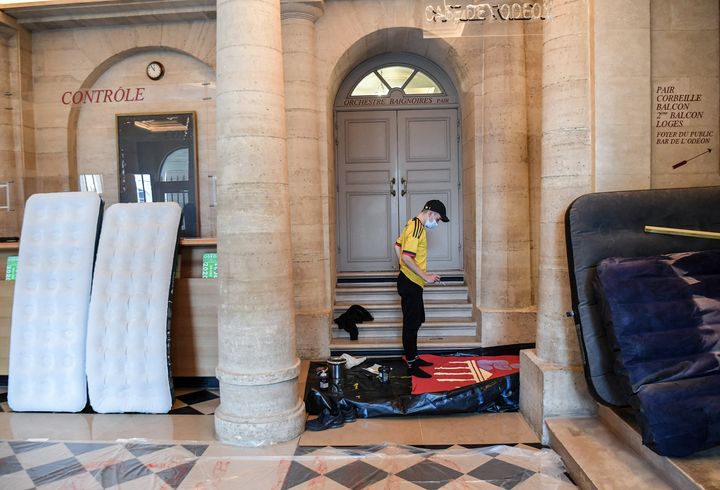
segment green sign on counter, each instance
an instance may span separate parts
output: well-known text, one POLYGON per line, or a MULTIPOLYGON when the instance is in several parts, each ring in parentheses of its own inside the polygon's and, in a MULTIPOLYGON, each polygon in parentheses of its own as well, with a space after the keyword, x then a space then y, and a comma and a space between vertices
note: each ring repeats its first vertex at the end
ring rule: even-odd
POLYGON ((16 256, 9 256, 7 259, 6 271, 5 280, 8 281, 16 281, 16 273, 17 269, 18 257, 16 256))
POLYGON ((204 253, 203 257, 202 278, 218 278, 217 259, 217 253, 204 253))

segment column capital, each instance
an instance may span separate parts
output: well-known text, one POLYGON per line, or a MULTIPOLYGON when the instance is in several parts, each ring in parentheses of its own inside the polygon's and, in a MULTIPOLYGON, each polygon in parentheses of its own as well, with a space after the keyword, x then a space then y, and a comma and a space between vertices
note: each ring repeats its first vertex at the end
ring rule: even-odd
POLYGON ((318 19, 323 15, 324 9, 324 0, 281 0, 281 20, 292 19, 301 19, 308 20, 314 23, 318 19))

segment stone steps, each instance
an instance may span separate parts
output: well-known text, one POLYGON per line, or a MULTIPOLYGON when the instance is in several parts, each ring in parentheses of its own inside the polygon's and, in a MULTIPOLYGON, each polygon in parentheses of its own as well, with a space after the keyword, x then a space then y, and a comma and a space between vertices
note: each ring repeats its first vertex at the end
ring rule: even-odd
MULTIPOLYGON (((394 288, 397 280, 398 271, 385 271, 383 272, 340 272, 337 276, 337 287, 368 286, 390 286, 394 288)), ((444 271, 439 274, 444 285, 464 285, 464 271, 444 271)), ((437 285, 427 287, 443 287, 437 285)))
POLYGON ((642 437, 631 415, 605 407, 600 406, 597 414, 605 426, 620 440, 627 446, 631 448, 659 473, 674 488, 680 490, 713 489, 720 489, 720 447, 708 450, 683 458, 668 458, 657 454, 642 444, 642 437))
MULTIPOLYGON (((440 318, 426 321, 418 333, 418 338, 457 336, 470 337, 475 335, 476 331, 476 323, 471 319, 440 318)), ((359 334, 359 340, 366 338, 388 339, 389 338, 400 338, 402 330, 402 320, 390 321, 375 320, 370 322, 365 322, 358 324, 359 334)), ((349 334, 345 331, 340 329, 335 326, 332 330, 332 339, 349 339, 349 334)))
MULTIPOLYGON (((340 303, 363 304, 379 302, 397 301, 398 295, 395 283, 384 285, 363 285, 355 283, 353 284, 339 284, 336 288, 335 292, 336 296, 336 302, 340 303)), ((468 290, 466 285, 460 284, 454 284, 450 285, 431 285, 426 287, 424 291, 424 300, 429 301, 440 300, 465 302, 468 298, 468 290)))
POLYGON ((568 471, 577 485, 583 489, 613 490, 636 489, 669 490, 674 488, 663 477, 631 448, 618 439, 599 417, 584 417, 580 418, 551 418, 546 420, 549 431, 550 445, 562 458, 568 471))
MULTIPOLYGON (((364 338, 360 337, 356 342, 349 339, 332 339, 330 346, 332 355, 338 355, 345 352, 355 355, 400 355, 402 351, 402 342, 399 337, 387 338, 364 338)), ((475 336, 450 336, 448 337, 418 337, 418 350, 423 353, 441 352, 446 353, 482 348, 482 346, 475 336)))
POLYGON ((581 488, 602 489, 626 489, 646 488, 654 490, 669 488, 680 490, 720 489, 720 448, 715 448, 682 458, 668 458, 657 454, 642 444, 642 437, 630 413, 599 406, 597 417, 547 419, 551 445, 562 457, 572 477, 581 488))
MULTIPOLYGON (((446 318, 454 318, 471 319, 472 315, 472 305, 468 302, 449 300, 433 300, 424 302, 425 308, 425 315, 427 320, 446 318)), ((373 316, 375 320, 402 320, 402 312, 399 298, 394 301, 381 301, 357 303, 366 308, 373 316)), ((336 303, 333 311, 334 319, 346 311, 354 303, 336 303)))
MULTIPOLYGON (((353 353, 395 355, 402 352, 402 312, 396 288, 397 271, 382 272, 361 272, 339 273, 335 293, 334 318, 338 317, 354 304, 363 305, 373 316, 375 320, 358 324, 359 340, 351 341, 348 333, 333 324, 331 334, 330 348, 333 353, 353 353)), ((426 320, 419 332, 418 347, 423 352, 451 352, 481 348, 476 336, 477 326, 472 317, 472 309, 462 271, 441 272, 442 284, 426 286, 424 293, 426 320)))

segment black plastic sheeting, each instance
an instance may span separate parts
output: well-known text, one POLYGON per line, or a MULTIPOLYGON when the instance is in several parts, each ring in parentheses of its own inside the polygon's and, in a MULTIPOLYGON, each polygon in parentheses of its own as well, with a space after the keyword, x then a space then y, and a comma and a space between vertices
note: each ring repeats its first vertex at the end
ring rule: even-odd
MULTIPOLYGON (((363 418, 390 416, 469 413, 493 413, 517 411, 519 407, 519 373, 486 381, 450 391, 412 395, 412 379, 407 373, 406 364, 400 359, 368 359, 361 364, 350 369, 345 369, 344 382, 336 384, 330 383, 329 389, 321 391, 324 395, 334 398, 344 398, 356 408, 357 416, 363 418), (391 367, 390 379, 388 384, 381 383, 378 377, 362 369, 377 364, 391 367)), ((311 362, 306 387, 305 402, 307 412, 316 416, 320 411, 320 405, 309 388, 319 389, 318 367, 326 366, 324 363, 311 362)))

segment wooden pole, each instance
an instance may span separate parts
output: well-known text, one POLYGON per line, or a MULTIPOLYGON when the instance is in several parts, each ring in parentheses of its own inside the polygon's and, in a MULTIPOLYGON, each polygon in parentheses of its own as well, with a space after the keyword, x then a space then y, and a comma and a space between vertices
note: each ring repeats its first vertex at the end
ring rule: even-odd
POLYGON ((715 232, 696 230, 652 226, 646 225, 644 229, 645 232, 650 233, 673 235, 720 240, 720 232, 715 232))

